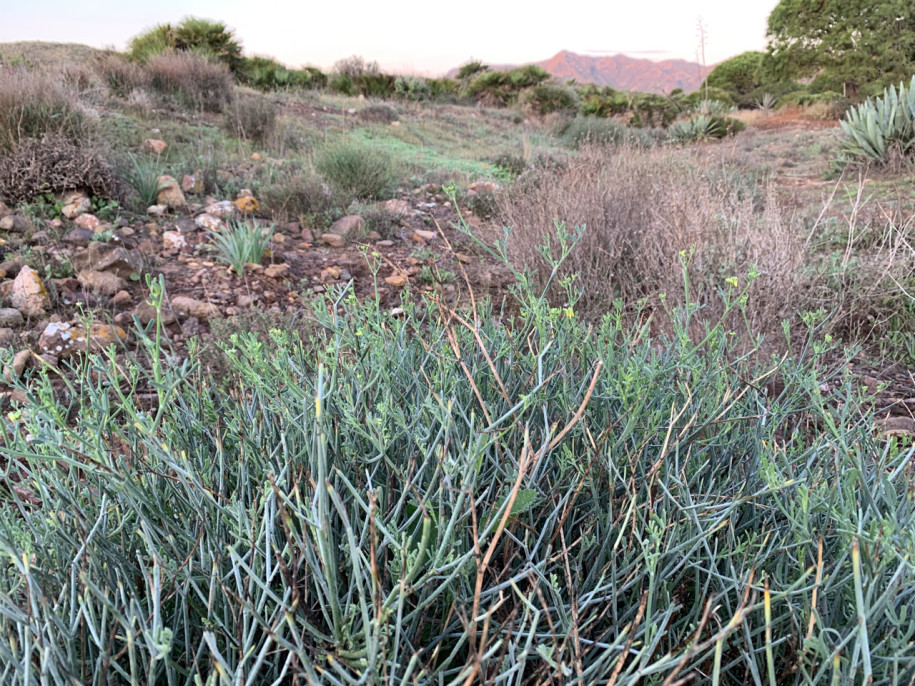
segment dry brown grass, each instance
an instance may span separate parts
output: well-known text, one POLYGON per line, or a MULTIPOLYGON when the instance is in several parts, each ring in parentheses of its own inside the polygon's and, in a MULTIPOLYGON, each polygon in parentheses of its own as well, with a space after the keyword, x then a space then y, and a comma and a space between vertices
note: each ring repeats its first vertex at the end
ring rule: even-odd
POLYGON ((234 79, 228 68, 221 64, 209 61, 190 52, 174 52, 159 54, 150 59, 145 66, 151 88, 164 97, 173 99, 185 106, 198 111, 219 112, 233 99, 234 89, 234 79))
MULTIPOLYGON (((584 293, 577 307, 585 316, 598 317, 618 298, 630 307, 643 300, 650 310, 684 304, 684 262, 690 301, 704 307, 697 321, 717 321, 723 311, 720 292, 743 290, 750 272, 760 273, 750 289, 746 310, 732 313, 729 325, 780 338, 782 320, 796 320, 799 313, 821 309, 830 316, 828 330, 846 339, 873 343, 889 330, 915 330, 915 308, 910 293, 915 293, 915 253, 911 242, 915 219, 896 208, 883 212, 883 221, 864 220, 863 198, 847 216, 843 236, 824 242, 822 221, 806 232, 797 218, 777 201, 773 186, 756 178, 735 153, 721 147, 701 152, 667 149, 588 148, 565 169, 521 180, 500 199, 499 222, 514 229, 506 248, 514 266, 536 269, 541 280, 550 272, 537 248, 558 219, 569 227, 586 226, 585 235, 564 266, 563 275, 577 274, 576 286, 584 293)), ((552 296, 558 303, 564 295, 554 282, 552 296)))
POLYGON ((59 77, 46 73, 20 67, 12 68, 5 67, 0 70, 0 155, 14 151, 22 140, 40 137, 47 134, 58 134, 75 141, 81 140, 88 132, 88 123, 79 108, 76 95, 59 77))
POLYGON ((686 260, 691 300, 708 308, 711 318, 720 314, 719 290, 728 288, 727 279, 737 277, 742 285, 753 267, 762 274, 755 283, 754 328, 769 328, 790 313, 790 300, 784 296, 796 290, 803 259, 803 239, 783 222, 773 193, 757 194, 751 183, 743 182, 721 162, 699 158, 681 150, 589 147, 566 169, 541 175, 517 185, 504 196, 500 210, 500 222, 514 229, 507 246, 514 265, 535 268, 542 279, 549 271, 537 248, 556 218, 570 227, 586 226, 584 237, 563 268, 566 274, 577 274, 577 285, 584 292, 579 307, 584 313, 597 314, 607 310, 616 298, 630 305, 646 298, 650 306, 658 306, 663 293, 669 307, 682 304, 683 284, 682 259, 686 260))

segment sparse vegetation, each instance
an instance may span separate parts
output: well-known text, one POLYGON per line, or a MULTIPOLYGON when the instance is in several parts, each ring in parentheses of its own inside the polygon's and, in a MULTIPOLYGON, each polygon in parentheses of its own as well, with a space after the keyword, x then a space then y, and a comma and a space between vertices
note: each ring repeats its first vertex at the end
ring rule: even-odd
POLYGON ((231 221, 227 229, 222 231, 209 233, 210 239, 216 247, 219 259, 232 267, 237 275, 243 276, 245 264, 260 264, 272 235, 274 229, 261 227, 254 222, 244 221, 231 221))
POLYGON ((842 129, 828 118, 856 103, 841 94, 848 75, 824 68, 802 86, 768 71, 777 55, 752 55, 711 73, 708 89, 659 95, 554 80, 537 66, 496 72, 473 60, 452 79, 391 74, 359 57, 343 60, 328 74, 234 51, 240 41, 220 22, 185 20, 185 40, 166 24, 137 38, 134 60, 110 51, 67 52, 2 49, 0 117, 19 117, 0 150, 0 556, 0 683, 593 684, 909 684, 915 677, 912 627, 915 424, 915 253, 909 110, 915 83, 850 111, 842 129), (737 109, 758 99, 766 113, 737 109))
POLYGON ((392 156, 382 149, 351 139, 344 139, 323 149, 316 155, 315 162, 316 169, 332 185, 341 192, 349 194, 358 199, 382 199, 390 193, 399 181, 395 161, 392 156))

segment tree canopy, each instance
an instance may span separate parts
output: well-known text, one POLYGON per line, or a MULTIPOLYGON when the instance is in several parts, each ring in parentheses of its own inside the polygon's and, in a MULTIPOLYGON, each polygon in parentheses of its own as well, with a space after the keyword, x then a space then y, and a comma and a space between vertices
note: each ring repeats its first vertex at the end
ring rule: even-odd
POLYGON ((860 91, 871 92, 891 83, 910 78, 915 70, 915 4, 910 0, 781 0, 769 16, 767 33, 769 40, 770 68, 782 79, 823 76, 842 83, 847 96, 854 97, 860 91))

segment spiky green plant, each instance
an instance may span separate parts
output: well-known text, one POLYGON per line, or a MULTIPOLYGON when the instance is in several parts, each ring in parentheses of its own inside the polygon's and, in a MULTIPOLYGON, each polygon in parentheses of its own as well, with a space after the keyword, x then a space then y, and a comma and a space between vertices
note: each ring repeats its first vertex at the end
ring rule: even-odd
POLYGON ((873 101, 869 98, 862 104, 849 108, 840 124, 843 132, 842 153, 850 159, 867 160, 882 163, 889 161, 894 153, 908 154, 915 145, 915 75, 907 89, 904 83, 900 83, 898 88, 891 86, 884 90, 884 95, 873 101))
POLYGON ((130 164, 121 170, 119 175, 121 180, 134 191, 136 197, 135 208, 137 212, 144 212, 150 206, 155 204, 159 193, 164 186, 159 182, 162 175, 162 168, 158 156, 153 160, 139 157, 131 153, 127 153, 130 164))
POLYGON ((252 222, 240 221, 231 221, 226 230, 217 232, 207 232, 218 251, 218 258, 232 267, 239 276, 243 274, 245 264, 259 264, 271 239, 273 231, 272 227, 265 229, 256 225, 252 222))
POLYGON ((719 121, 707 114, 697 114, 687 119, 674 122, 668 129, 668 135, 671 141, 678 144, 682 144, 718 138, 722 135, 719 121))
MULTIPOLYGON (((690 305, 673 314, 674 336, 655 342, 649 324, 628 325, 620 303, 595 328, 579 322, 572 308, 552 309, 519 273, 520 316, 509 328, 486 304, 460 313, 433 299, 392 319, 373 299, 359 304, 350 292, 334 291, 314 312, 317 333, 308 342, 278 330, 267 340, 240 334, 224 345, 233 378, 218 385, 198 368, 198 353, 179 364, 163 350, 161 319, 136 331, 139 352, 90 357, 82 367, 86 375, 62 398, 49 374, 11 380, 29 403, 2 418, 4 505, 0 510, 0 679, 3 683, 332 684, 660 684, 664 683, 761 684, 908 683, 914 671, 915 505, 910 486, 911 450, 879 437, 851 382, 830 397, 820 391, 829 344, 818 337, 813 317, 807 347, 767 364, 735 351, 740 339, 690 305)), ((727 307, 743 308, 748 291, 724 287, 727 307)), ((574 240, 561 227, 553 276, 574 240)), ((153 305, 162 308, 162 282, 153 285, 153 305)))

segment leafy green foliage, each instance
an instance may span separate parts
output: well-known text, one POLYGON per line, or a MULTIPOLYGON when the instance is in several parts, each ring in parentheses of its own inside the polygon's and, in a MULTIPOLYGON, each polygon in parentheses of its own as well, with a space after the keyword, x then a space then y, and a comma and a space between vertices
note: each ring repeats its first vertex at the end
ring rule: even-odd
POLYGON ((232 267, 238 275, 243 275, 245 263, 259 264, 265 252, 273 232, 272 228, 263 229, 252 222, 234 221, 229 224, 227 229, 217 232, 209 232, 210 238, 217 248, 219 258, 224 262, 232 267))
MULTIPOLYGON (((418 683, 495 683, 499 674, 516 674, 516 682, 613 683, 624 686, 711 673, 719 684, 775 682, 790 673, 804 686, 859 682, 887 683, 911 670, 914 502, 908 477, 912 450, 880 439, 850 382, 834 400, 819 391, 828 344, 811 329, 804 352, 758 367, 721 325, 693 326, 696 310, 689 305, 672 316, 673 334, 656 345, 646 326, 629 328, 617 307, 593 328, 578 321, 572 308, 551 308, 518 273, 519 318, 508 328, 482 303, 473 325, 429 299, 424 316, 409 306, 398 320, 339 291, 315 309, 315 335, 307 341, 275 329, 267 341, 245 332, 223 345, 231 383, 219 386, 198 368, 200 353, 177 365, 166 352, 161 320, 135 332, 143 359, 91 356, 85 381, 68 402, 60 402, 48 375, 12 383, 30 399, 27 412, 15 410, 3 420, 7 507, 1 508, 0 662, 8 682, 29 682, 38 670, 77 683, 418 683)), ((162 285, 153 283, 153 306, 164 305, 162 285)), ((559 232, 563 255, 571 249, 568 235, 559 232)))
POLYGON ((909 154, 915 145, 915 76, 913 76, 908 88, 901 82, 898 87, 891 86, 885 89, 883 96, 849 109, 840 123, 843 133, 842 153, 855 159, 884 163, 890 160, 894 154, 909 154))
POLYGON ((238 72, 242 64, 242 45, 225 23, 192 17, 187 17, 175 26, 167 23, 158 25, 131 39, 128 45, 128 54, 135 59, 145 63, 157 55, 172 51, 194 52, 203 57, 220 62, 234 72, 238 72))
POLYGON ((402 75, 395 78, 394 87, 394 91, 397 96, 404 99, 417 101, 427 99, 431 97, 432 91, 426 79, 418 76, 408 75, 402 75))
POLYGON ((827 89, 840 91, 848 97, 856 97, 860 91, 871 93, 902 79, 908 79, 915 70, 915 6, 907 0, 833 0, 826 5, 799 0, 781 0, 768 17, 770 71, 783 80, 800 77, 832 78, 839 88, 830 84, 827 89))
POLYGON ((522 106, 529 108, 539 115, 544 115, 555 112, 576 112, 580 101, 577 93, 572 87, 554 83, 543 83, 528 89, 520 96, 519 101, 522 106))
POLYGON ((398 182, 399 176, 396 162, 388 152, 378 147, 350 139, 344 139, 319 151, 315 158, 315 166, 318 172, 330 182, 334 187, 359 199, 380 199, 389 195, 398 182))

